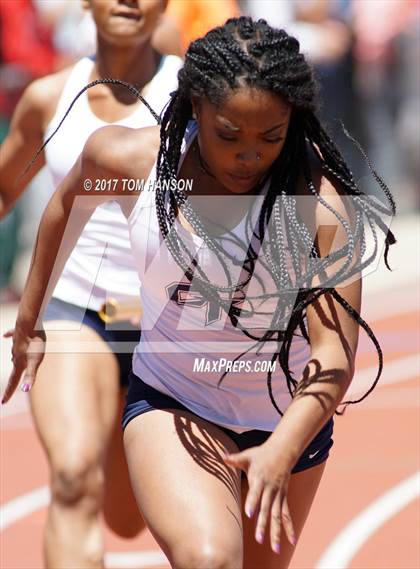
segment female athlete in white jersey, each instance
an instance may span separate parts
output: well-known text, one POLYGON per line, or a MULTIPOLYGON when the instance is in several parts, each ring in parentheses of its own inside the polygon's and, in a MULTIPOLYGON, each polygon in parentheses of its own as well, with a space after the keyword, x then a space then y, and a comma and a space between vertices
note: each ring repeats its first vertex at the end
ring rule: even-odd
MULTIPOLYGON (((37 387, 31 393, 32 413, 50 464, 52 497, 45 533, 45 558, 48 567, 99 567, 102 562, 103 549, 98 518, 105 497, 105 515, 111 527, 124 537, 135 536, 142 526, 128 480, 120 427, 121 398, 131 366, 132 349, 139 339, 138 327, 126 322, 119 323, 119 329, 108 328, 97 315, 101 307, 109 297, 124 303, 138 298, 139 281, 130 250, 127 223, 117 204, 107 204, 92 216, 66 265, 44 317, 51 329, 47 335, 56 352, 48 354, 39 372, 37 387), (118 488, 113 482, 115 477, 119 481, 118 488)), ((85 57, 70 68, 33 82, 23 96, 14 115, 10 132, 2 148, 0 162, 0 213, 4 214, 18 198, 31 178, 45 164, 51 173, 56 188, 71 168, 92 132, 110 123, 139 128, 157 123, 146 107, 120 86, 99 85, 84 96, 57 134, 58 144, 48 145, 25 177, 21 177, 23 167, 56 128, 75 95, 90 81, 108 76, 117 77, 137 86, 159 112, 168 101, 170 92, 176 89, 181 60, 173 56, 161 56, 151 44, 152 33, 161 25, 159 20, 166 5, 164 0, 132 1, 93 0, 84 3, 91 11, 97 27, 97 52, 94 58, 85 57)))
MULTIPOLYGON (((133 356, 133 371, 123 420, 126 450, 134 492, 146 522, 174 568, 287 568, 318 486, 332 442, 332 418, 353 376, 359 324, 377 342, 368 325, 360 318, 361 270, 373 259, 366 236, 365 221, 378 242, 377 227, 386 234, 386 246, 394 242, 380 216, 394 211, 394 201, 383 181, 373 173, 384 192, 384 204, 361 194, 343 158, 315 116, 315 82, 297 41, 282 30, 275 30, 264 22, 239 17, 214 30, 190 45, 177 87, 159 127, 131 131, 122 127, 104 127, 89 139, 80 158, 52 198, 42 219, 32 266, 19 311, 13 339, 14 369, 4 396, 7 402, 24 372, 24 385, 32 386, 45 346, 45 335, 35 324, 58 252, 55 236, 61 237, 72 213, 73 243, 96 205, 117 198, 128 220, 132 251, 142 283, 141 298, 143 303, 142 336, 133 356), (82 185, 97 179, 116 182, 113 194, 87 195, 82 185), (123 181, 128 178, 142 179, 142 193, 127 196, 123 181)), ((73 246, 67 234, 65 248, 73 246)))

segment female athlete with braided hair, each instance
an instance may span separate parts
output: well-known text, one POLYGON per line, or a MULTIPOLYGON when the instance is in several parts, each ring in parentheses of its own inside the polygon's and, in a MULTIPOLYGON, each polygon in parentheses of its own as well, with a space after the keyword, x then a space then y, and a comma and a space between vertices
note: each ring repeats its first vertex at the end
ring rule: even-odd
POLYGON ((353 377, 359 325, 370 335, 377 348, 382 368, 382 354, 373 333, 360 316, 361 272, 374 258, 378 247, 377 227, 386 235, 386 247, 395 240, 380 217, 394 213, 394 201, 382 180, 373 172, 384 193, 384 204, 361 193, 341 155, 315 116, 316 83, 296 40, 283 31, 245 17, 233 19, 190 45, 178 84, 159 126, 133 131, 120 127, 107 127, 92 135, 72 170, 52 198, 42 220, 32 266, 21 304, 13 340, 14 367, 4 398, 10 399, 26 367, 24 383, 32 384, 44 350, 45 337, 35 324, 58 252, 51 235, 62 236, 72 210, 74 241, 97 203, 117 198, 128 220, 132 249, 142 283, 141 296, 144 309, 141 340, 135 351, 124 418, 125 444, 133 488, 144 518, 174 568, 214 567, 287 567, 317 490, 332 443, 332 418, 353 377), (83 180, 117 180, 113 196, 85 196, 83 180), (129 178, 142 179, 143 192, 128 196, 122 182, 129 178))

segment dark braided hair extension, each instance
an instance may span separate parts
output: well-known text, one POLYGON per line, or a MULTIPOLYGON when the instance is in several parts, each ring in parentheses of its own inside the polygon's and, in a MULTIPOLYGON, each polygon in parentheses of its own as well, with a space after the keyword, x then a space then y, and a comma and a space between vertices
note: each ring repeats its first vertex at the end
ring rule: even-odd
MULTIPOLYGON (((224 26, 216 28, 191 44, 186 54, 184 67, 179 72, 179 85, 163 115, 161 126, 161 142, 157 165, 158 180, 177 178, 182 143, 188 123, 192 118, 192 99, 206 98, 215 104, 221 104, 226 96, 243 85, 281 94, 292 106, 293 110, 284 148, 270 170, 271 182, 259 213, 258 228, 253 234, 258 236, 262 250, 262 256, 251 244, 244 267, 250 274, 237 284, 228 270, 230 256, 218 240, 211 238, 182 190, 168 191, 163 183, 155 198, 160 229, 172 256, 195 288, 209 300, 216 301, 227 314, 234 325, 255 342, 254 346, 258 351, 265 342, 274 342, 273 361, 278 360, 285 374, 290 394, 294 394, 297 384, 287 365, 293 336, 299 327, 305 339, 309 340, 305 326, 306 307, 328 292, 356 320, 374 342, 379 358, 379 370, 370 390, 357 401, 364 399, 377 383, 383 366, 382 351, 372 331, 356 310, 347 303, 334 288, 338 283, 358 274, 374 259, 378 250, 377 225, 385 235, 385 261, 387 265, 388 247, 396 240, 379 215, 395 215, 395 203, 386 185, 374 170, 360 146, 356 144, 366 160, 373 175, 384 193, 387 205, 379 204, 361 191, 340 152, 315 115, 317 90, 310 67, 299 50, 299 42, 284 31, 271 28, 264 20, 255 21, 246 17, 229 19, 224 26), (260 263, 262 257, 277 288, 277 307, 272 316, 270 328, 259 336, 243 327, 238 317, 242 311, 232 303, 234 293, 245 291, 257 257, 260 263), (297 179, 302 173, 310 194, 336 217, 347 235, 347 245, 321 258, 311 233, 298 215, 296 204, 297 179), (173 225, 180 209, 188 222, 220 262, 227 277, 226 284, 213 284, 197 263, 173 225), (323 172, 338 182, 344 193, 350 196, 355 210, 354 228, 327 202, 318 194, 312 179, 307 148, 312 150, 319 161, 323 172), (356 252, 362 259, 366 250, 365 222, 373 235, 374 251, 364 262, 356 262, 356 252), (345 260, 334 274, 328 274, 326 270, 340 259, 345 260), (315 276, 322 277, 322 287, 310 288, 315 276), (286 258, 287 247, 289 252, 289 267, 286 258), (307 260, 303 271, 301 259, 307 260), (283 327, 287 313, 288 325, 283 327)), ((273 405, 281 413, 274 399, 269 371, 267 378, 268 391, 273 405)), ((251 307, 246 314, 256 314, 251 307)), ((253 299, 247 297, 249 307, 253 299)), ((262 293, 261 298, 271 295, 262 293)))
MULTIPOLYGON (((394 200, 387 186, 374 169, 360 145, 345 131, 346 135, 355 143, 384 194, 387 205, 379 204, 361 191, 340 152, 316 117, 317 87, 310 67, 299 50, 299 42, 284 31, 272 28, 263 20, 254 21, 247 17, 228 19, 225 25, 212 30, 203 37, 191 43, 185 57, 185 63, 178 76, 179 84, 160 118, 134 86, 122 81, 106 78, 89 84, 76 96, 56 130, 38 151, 25 173, 58 130, 79 96, 88 89, 98 84, 118 84, 126 88, 145 104, 161 126, 160 137, 161 142, 157 160, 157 189, 155 196, 159 226, 170 253, 194 288, 210 301, 215 302, 224 310, 232 323, 255 343, 236 360, 252 349, 260 350, 267 341, 273 345, 272 362, 278 360, 285 375, 289 392, 293 396, 298 385, 289 368, 289 355, 294 335, 299 327, 304 338, 309 342, 305 321, 307 307, 328 292, 366 332, 373 342, 378 353, 379 365, 378 373, 369 390, 357 400, 344 402, 343 406, 361 401, 376 387, 383 367, 382 351, 375 335, 356 310, 347 303, 334 288, 338 283, 358 274, 375 258, 378 250, 377 225, 385 235, 385 264, 389 268, 387 258, 389 246, 395 242, 394 236, 379 215, 393 216, 396 210, 394 200), (177 179, 181 149, 188 123, 192 118, 192 98, 206 98, 216 104, 222 103, 225 97, 242 86, 247 86, 279 94, 292 105, 292 114, 284 147, 267 174, 271 179, 260 210, 257 228, 250 227, 252 236, 257 238, 259 245, 240 243, 246 254, 239 284, 228 268, 238 262, 222 246, 219 240, 211 238, 182 190, 165 182, 177 179), (312 196, 335 216, 347 234, 347 242, 344 247, 321 258, 310 231, 297 213, 297 181, 301 173, 312 196), (276 286, 276 308, 271 317, 271 326, 259 336, 242 325, 239 318, 262 314, 254 308, 253 301, 274 296, 264 291, 257 299, 246 295, 246 288, 252 276, 257 259, 269 272, 276 286), (226 277, 226 284, 212 284, 176 230, 175 220, 180 209, 196 233, 215 255, 226 277), (323 173, 337 181, 345 194, 351 197, 355 212, 354 228, 318 194, 312 179, 308 153, 308 147, 318 159, 323 173), (361 259, 367 250, 364 223, 368 224, 374 243, 374 251, 363 263, 355 262, 356 251, 361 259), (238 308, 233 301, 238 292, 247 300, 247 308, 238 308), (328 276, 327 269, 342 258, 346 260, 335 273, 328 276), (314 277, 321 277, 323 285, 315 288, 310 286, 314 277)), ((282 414, 273 395, 271 370, 267 376, 267 385, 271 403, 282 414)))

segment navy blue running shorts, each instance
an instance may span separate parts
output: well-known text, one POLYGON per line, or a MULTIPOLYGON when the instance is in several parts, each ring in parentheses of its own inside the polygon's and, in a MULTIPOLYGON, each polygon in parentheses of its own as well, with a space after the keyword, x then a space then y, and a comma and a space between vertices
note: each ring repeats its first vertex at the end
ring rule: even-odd
POLYGON ((132 355, 135 347, 138 343, 140 338, 140 329, 132 324, 128 321, 122 321, 112 324, 105 324, 96 311, 84 308, 68 303, 56 298, 52 298, 45 311, 43 321, 62 320, 68 320, 82 323, 95 331, 108 345, 116 357, 119 367, 121 386, 128 386, 128 377, 132 367, 132 355), (123 350, 120 349, 123 342, 123 350))
MULTIPOLYGON (((144 413, 157 409, 177 409, 194 414, 186 407, 171 397, 158 391, 144 382, 131 372, 129 376, 129 389, 126 398, 126 403, 122 420, 124 430, 131 420, 144 413)), ((333 419, 330 419, 307 447, 291 472, 296 473, 322 463, 327 460, 331 448, 333 444, 332 436, 333 432, 333 419)), ((216 425, 233 440, 241 451, 251 447, 258 446, 265 442, 270 436, 271 432, 259 430, 252 430, 241 433, 237 433, 227 428, 216 425)))

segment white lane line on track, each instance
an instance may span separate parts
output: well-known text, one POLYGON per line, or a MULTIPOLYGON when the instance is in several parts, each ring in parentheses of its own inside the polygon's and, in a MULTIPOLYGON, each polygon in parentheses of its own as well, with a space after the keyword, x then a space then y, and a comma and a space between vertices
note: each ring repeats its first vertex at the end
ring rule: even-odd
MULTIPOLYGON (((420 354, 415 354, 395 359, 384 363, 383 372, 378 384, 378 388, 385 385, 397 384, 417 376, 420 372, 420 354)), ((369 388, 377 374, 378 367, 375 365, 356 372, 345 398, 363 393, 369 388)))
POLYGON ((373 394, 362 402, 358 411, 382 410, 391 409, 399 411, 405 409, 420 409, 420 391, 417 384, 412 386, 388 386, 387 388, 375 390, 373 394))
POLYGON ((47 485, 22 495, 12 500, 1 506, 0 511, 0 531, 4 531, 10 526, 21 519, 33 513, 42 508, 48 506, 50 499, 50 491, 47 485))
POLYGON ((392 488, 372 503, 352 520, 337 536, 328 547, 316 565, 314 569, 346 569, 354 557, 375 532, 390 519, 397 514, 420 495, 420 471, 392 488))
MULTIPOLYGON (((43 508, 47 507, 50 501, 50 491, 48 486, 43 486, 36 489, 11 500, 0 507, 0 532, 4 531, 15 523, 43 508)), ((127 552, 109 553, 105 554, 105 559, 106 567, 117 567, 123 569, 136 568, 150 568, 164 565, 168 563, 166 556, 159 550, 147 550, 139 552, 127 552)))

